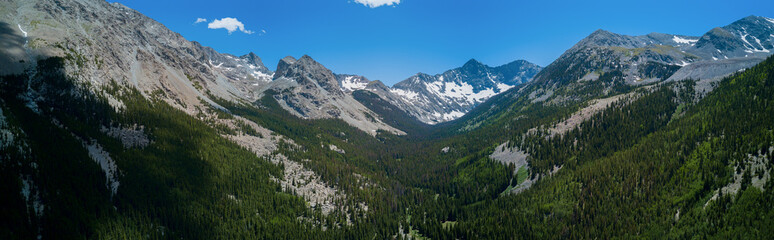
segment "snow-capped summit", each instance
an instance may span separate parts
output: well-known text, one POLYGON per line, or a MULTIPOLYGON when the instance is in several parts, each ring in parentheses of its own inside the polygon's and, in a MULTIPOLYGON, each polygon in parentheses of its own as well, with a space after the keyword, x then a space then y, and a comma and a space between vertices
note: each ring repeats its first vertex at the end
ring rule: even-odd
POLYGON ((453 120, 462 116, 476 106, 491 97, 529 80, 543 68, 523 60, 516 61, 497 67, 490 67, 472 58, 461 67, 449 70, 441 74, 433 75, 419 73, 386 89, 377 87, 384 84, 373 84, 362 76, 350 75, 338 75, 342 88, 346 92, 351 92, 357 90, 367 90, 375 93, 382 98, 423 122, 433 124, 453 120))

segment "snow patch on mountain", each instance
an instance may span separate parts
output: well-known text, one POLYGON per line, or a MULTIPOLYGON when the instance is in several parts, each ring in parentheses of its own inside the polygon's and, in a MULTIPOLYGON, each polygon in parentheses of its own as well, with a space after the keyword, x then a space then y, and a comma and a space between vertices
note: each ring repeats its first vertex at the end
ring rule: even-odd
POLYGON ((753 53, 762 52, 766 53, 771 52, 768 50, 764 48, 760 41, 760 40, 753 36, 750 36, 747 32, 745 28, 742 28, 743 31, 740 31, 739 34, 742 41, 744 42, 745 52, 749 53, 753 53), (749 36, 755 40, 762 49, 758 49, 758 47, 754 45, 750 42, 747 40, 748 36, 749 36))
POLYGON ((498 88, 499 92, 503 92, 508 90, 516 86, 500 83, 497 84, 497 90, 498 88))
POLYGON ((397 89, 391 89, 391 93, 392 92, 396 94, 409 100, 414 100, 420 95, 417 93, 409 90, 397 89))
POLYGON ((365 89, 368 83, 366 82, 359 81, 355 81, 356 76, 346 76, 343 81, 342 80, 341 86, 344 90, 351 91, 360 90, 365 89))
POLYGON ((677 43, 680 44, 692 44, 692 45, 699 41, 697 40, 699 39, 688 39, 680 37, 675 35, 672 40, 677 43))
POLYGON ((474 87, 468 83, 464 82, 460 84, 455 82, 443 82, 441 77, 438 81, 426 84, 428 90, 432 93, 442 98, 460 100, 465 103, 472 104, 483 101, 500 92, 500 87, 508 89, 514 86, 499 84, 497 88, 489 88, 476 92, 474 91, 474 87))
POLYGON ((17 25, 19 29, 23 34, 23 35, 25 38, 28 37, 28 33, 22 29, 21 25, 19 24, 17 24, 17 25))
POLYGON ((449 113, 444 113, 443 115, 443 119, 446 121, 450 121, 461 117, 464 116, 465 113, 458 111, 457 112, 456 110, 449 113))
POLYGON ((394 85, 388 92, 394 96, 382 96, 386 93, 374 92, 384 99, 393 99, 389 101, 426 124, 435 124, 456 119, 460 117, 481 103, 492 97, 516 86, 530 81, 542 68, 534 64, 521 60, 516 61, 497 67, 490 67, 478 61, 471 59, 461 67, 449 70, 441 74, 433 75, 419 73, 394 85))

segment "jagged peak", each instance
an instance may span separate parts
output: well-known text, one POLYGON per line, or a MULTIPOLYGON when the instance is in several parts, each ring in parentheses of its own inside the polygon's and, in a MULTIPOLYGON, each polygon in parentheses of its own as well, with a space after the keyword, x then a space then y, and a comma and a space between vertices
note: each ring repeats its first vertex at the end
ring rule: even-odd
POLYGON ((534 63, 527 61, 528 60, 518 59, 520 60, 515 60, 511 62, 499 66, 496 68, 505 68, 515 66, 529 66, 540 67, 540 66, 534 63))
POLYGON ((387 91, 389 91, 389 87, 387 87, 384 83, 379 80, 374 80, 372 81, 371 81, 367 84, 366 89, 379 89, 387 91))
POLYGON ((250 53, 249 51, 249 53, 242 56, 243 57, 258 57, 255 53, 251 51, 250 53))
POLYGON ((281 59, 280 59, 277 65, 277 68, 275 72, 274 79, 277 79, 284 76, 290 71, 290 67, 296 63, 297 61, 294 57, 290 56, 287 56, 281 59))
POLYGON ((307 69, 304 71, 325 71, 330 72, 331 76, 335 76, 332 71, 328 69, 322 64, 313 59, 311 56, 307 55, 303 55, 302 57, 297 60, 295 64, 301 66, 305 69, 307 69))
POLYGON ((763 27, 763 29, 769 29, 767 28, 774 24, 774 19, 769 18, 760 16, 752 15, 745 17, 735 21, 732 23, 722 28, 729 29, 747 28, 754 27, 763 27))
POLYGON ((620 35, 603 29, 598 29, 596 30, 587 36, 587 38, 591 37, 604 36, 615 36, 620 35))
POLYGON ((277 71, 274 75, 274 80, 283 77, 291 78, 303 84, 311 82, 315 82, 323 88, 328 91, 335 94, 342 94, 341 90, 339 87, 337 76, 331 71, 321 64, 317 62, 308 55, 304 55, 297 60, 290 56, 281 59, 277 67, 277 71))
POLYGON ((254 53, 252 52, 248 52, 250 53, 240 56, 239 58, 247 60, 250 63, 259 66, 263 67, 264 66, 262 62, 261 58, 254 53))
POLYGON ((737 22, 740 21, 749 21, 762 20, 766 20, 766 18, 765 17, 753 15, 750 15, 741 19, 737 20, 737 22))
POLYGON ((384 83, 382 81, 378 80, 372 80, 374 81, 370 81, 369 84, 380 85, 384 85, 384 83))
POLYGON ((247 59, 260 59, 259 55, 258 57, 254 52, 250 52, 244 55, 240 56, 240 58, 247 59))
POLYGON ((426 73, 420 72, 419 72, 412 77, 418 79, 422 81, 425 81, 434 79, 434 76, 426 73))
POLYGON ((611 38, 618 37, 622 36, 622 35, 615 33, 602 29, 597 29, 586 37, 584 40, 587 39, 592 39, 611 38))
POLYGON ((632 36, 619 34, 607 31, 602 29, 598 29, 580 41, 569 50, 568 51, 572 52, 572 51, 587 47, 617 47, 632 48, 643 47, 647 45, 647 42, 643 41, 642 36, 632 36))
POLYGON ((707 40, 713 37, 720 37, 731 38, 735 38, 735 37, 732 33, 725 29, 720 27, 715 27, 706 33, 702 38, 707 40))
POLYGON ((463 72, 471 74, 474 74, 486 71, 489 67, 486 65, 474 59, 471 59, 463 65, 460 69, 463 72))
POLYGON ((283 58, 280 60, 280 64, 281 63, 285 62, 283 63, 288 64, 290 65, 295 64, 295 62, 298 60, 291 56, 287 56, 283 58))
POLYGON ((466 62, 463 66, 463 67, 468 66, 480 66, 484 65, 484 64, 477 60, 473 58, 472 58, 466 62))
POLYGON ((302 57, 298 59, 296 63, 299 64, 307 66, 315 66, 320 65, 318 66, 322 67, 322 65, 313 59, 311 56, 307 55, 303 55, 302 57))

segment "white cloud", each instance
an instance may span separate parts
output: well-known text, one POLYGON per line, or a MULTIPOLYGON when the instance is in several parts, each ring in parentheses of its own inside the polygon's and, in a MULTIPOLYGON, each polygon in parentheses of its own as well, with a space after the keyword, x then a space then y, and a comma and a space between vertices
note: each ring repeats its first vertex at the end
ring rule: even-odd
POLYGON ((201 22, 205 22, 208 20, 204 18, 197 18, 197 19, 194 24, 203 23, 201 22))
POLYGON ((400 2, 400 0, 355 0, 355 2, 362 4, 371 8, 374 8, 387 5, 387 6, 398 5, 400 2))
POLYGON ((217 19, 208 24, 208 28, 211 29, 218 29, 222 28, 227 30, 229 34, 233 33, 233 32, 238 30, 244 33, 249 34, 253 34, 254 32, 255 31, 247 30, 245 29, 244 24, 235 18, 225 17, 227 18, 217 19))

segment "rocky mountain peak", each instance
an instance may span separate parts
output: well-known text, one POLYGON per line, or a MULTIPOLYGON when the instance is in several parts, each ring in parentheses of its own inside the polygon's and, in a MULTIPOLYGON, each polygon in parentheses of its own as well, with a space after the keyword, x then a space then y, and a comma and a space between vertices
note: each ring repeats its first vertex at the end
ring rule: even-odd
POLYGON ((494 68, 494 71, 502 74, 503 78, 501 79, 502 83, 509 85, 516 85, 528 82, 531 78, 537 74, 543 68, 538 65, 524 60, 517 60, 494 68))
POLYGON ((725 51, 731 51, 735 50, 739 46, 734 46, 737 44, 733 44, 735 37, 731 32, 719 27, 717 27, 712 29, 702 36, 698 41, 696 45, 699 49, 706 46, 713 47, 718 50, 725 51))
POLYGON ((298 60, 291 56, 287 56, 283 58, 279 61, 284 62, 290 65, 294 64, 294 63, 298 60))
POLYGON ((413 76, 407 79, 402 81, 395 84, 395 86, 406 86, 406 87, 433 81, 435 80, 434 76, 424 73, 420 72, 418 73, 417 73, 413 76))
POLYGON ((286 76, 292 65, 296 63, 297 60, 293 57, 291 56, 287 56, 278 61, 277 68, 275 72, 274 79, 277 79, 281 77, 286 76))
POLYGON ((582 40, 577 43, 571 50, 576 49, 574 50, 580 49, 586 47, 608 47, 612 46, 619 47, 632 48, 643 47, 647 44, 633 36, 622 35, 610 32, 602 29, 598 29, 582 40))
POLYGON ((748 16, 723 27, 715 28, 709 31, 700 38, 696 44, 696 55, 706 58, 723 59, 750 56, 769 56, 774 49, 774 19, 756 16, 748 16))
POLYGON ((249 53, 242 56, 240 56, 240 58, 246 60, 248 63, 259 66, 264 66, 262 62, 261 58, 254 53, 253 52, 249 52, 249 53))
POLYGON ((475 59, 471 59, 465 63, 462 68, 462 69, 469 70, 479 70, 487 68, 488 67, 484 64, 480 62, 475 59))
POLYGON ((379 80, 375 80, 368 83, 367 88, 373 88, 388 89, 388 88, 384 83, 379 80))
POLYGON ((587 38, 592 37, 598 37, 602 38, 612 36, 619 35, 603 29, 597 29, 588 36, 587 38))
POLYGON ((765 40, 772 38, 771 35, 774 30, 774 19, 770 19, 765 17, 755 16, 749 16, 742 19, 736 21, 722 28, 732 33, 740 35, 740 37, 745 36, 743 40, 754 41, 747 45, 756 45, 757 43, 755 39, 766 42, 765 40))
POLYGON ((277 79, 283 77, 295 80, 297 82, 301 85, 317 84, 318 85, 330 93, 335 95, 339 95, 343 94, 339 86, 336 76, 328 69, 307 55, 305 55, 297 60, 290 56, 284 58, 280 60, 274 78, 277 79))

